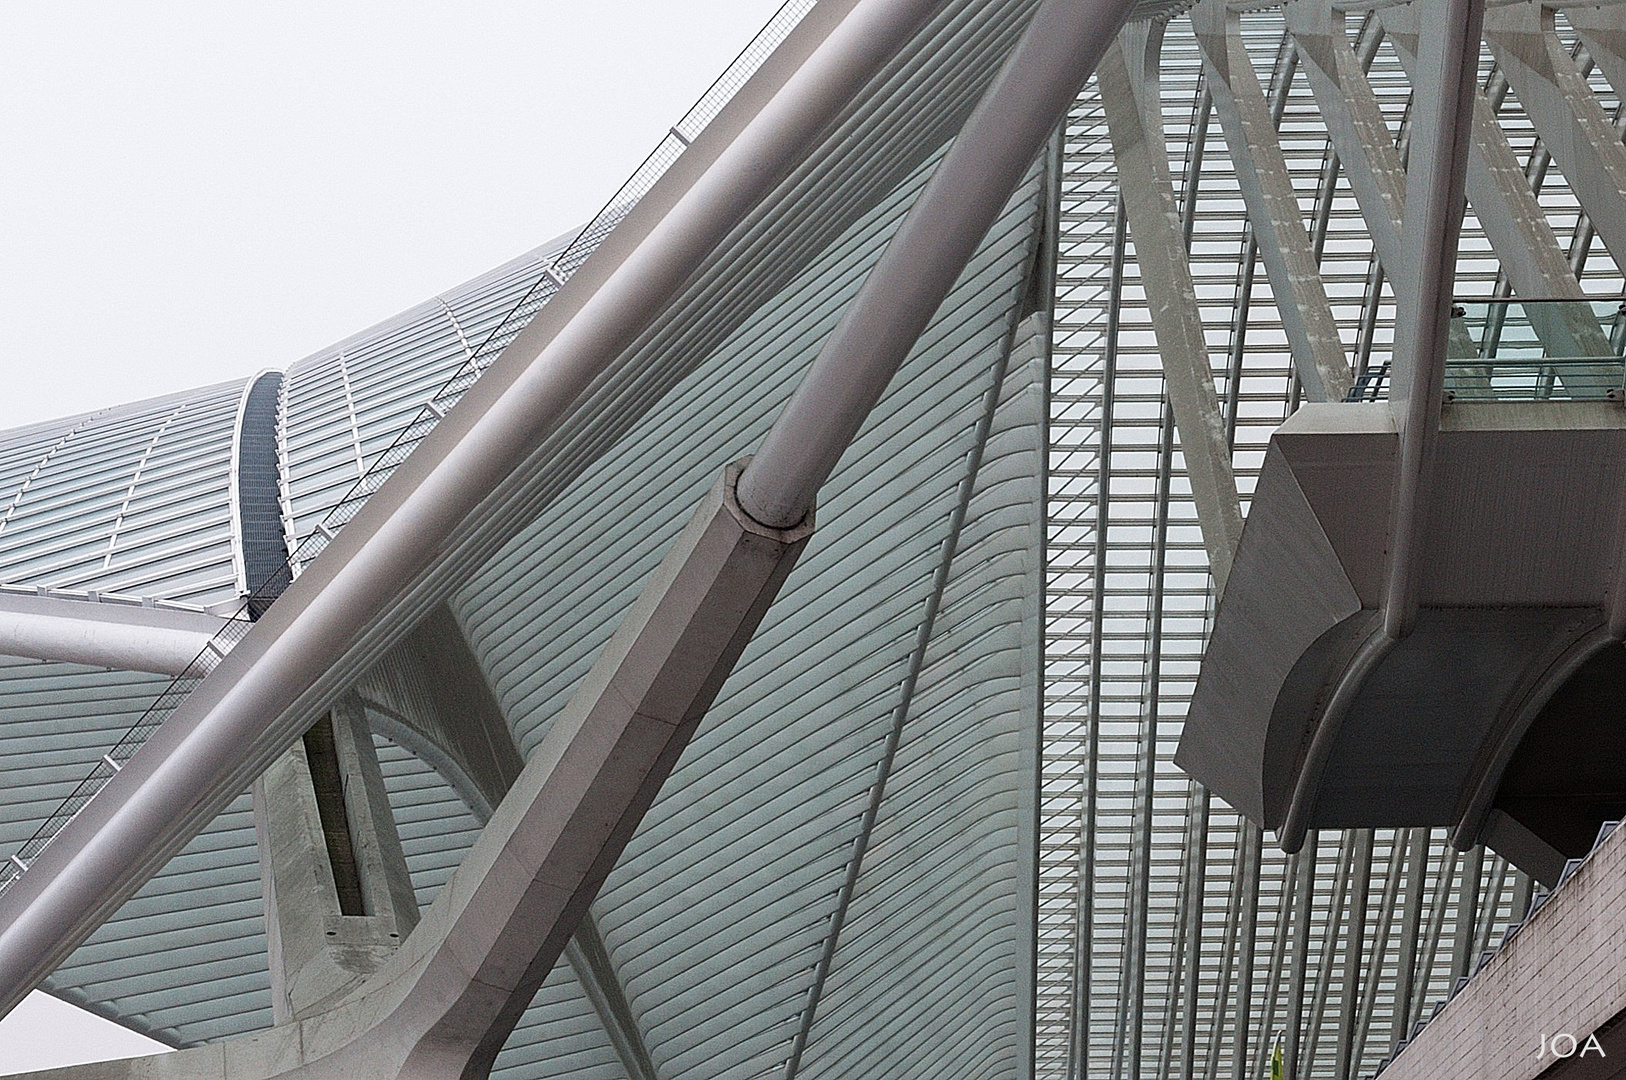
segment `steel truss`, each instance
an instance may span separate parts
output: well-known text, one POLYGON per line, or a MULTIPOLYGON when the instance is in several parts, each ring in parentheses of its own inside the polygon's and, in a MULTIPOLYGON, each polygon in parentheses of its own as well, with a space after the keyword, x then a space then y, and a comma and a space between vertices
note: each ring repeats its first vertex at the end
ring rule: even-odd
MULTIPOLYGON (((1369 1077, 1473 969, 1530 900, 1530 882, 1482 847, 1458 854, 1441 830, 1320 832, 1290 857, 1171 762, 1216 600, 1133 237, 1126 227, 1104 107, 1094 83, 1074 107, 1065 137, 1051 393, 1044 789, 1042 800, 1036 1076, 1264 1078, 1271 1044, 1281 1039, 1294 1076, 1369 1077)), ((1271 432, 1305 398, 1211 94, 1189 17, 1169 23, 1161 52, 1161 114, 1194 286, 1245 509, 1271 432)), ((1356 379, 1387 367, 1394 336, 1395 297, 1280 10, 1242 13, 1239 34, 1263 86, 1345 355, 1356 379)), ((1623 278, 1485 50, 1479 86, 1587 296, 1619 296, 1623 278)), ((1399 55, 1375 18, 1352 12, 1345 28, 1402 161, 1408 146, 1411 88, 1399 55)), ((1505 295, 1509 287, 1484 226, 1469 207, 1457 256, 1457 296, 1505 295)), ((1621 101, 1560 13, 1559 39, 1579 60, 1602 110, 1619 117, 1621 101)))

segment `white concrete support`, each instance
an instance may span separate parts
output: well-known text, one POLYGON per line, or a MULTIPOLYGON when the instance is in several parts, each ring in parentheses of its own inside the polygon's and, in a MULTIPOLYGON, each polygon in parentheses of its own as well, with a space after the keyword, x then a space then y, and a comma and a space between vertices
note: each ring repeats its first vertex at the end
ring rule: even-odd
POLYGON ((1527 2, 1488 8, 1484 25, 1484 38, 1518 98, 1616 263, 1626 264, 1626 153, 1613 122, 1593 93, 1577 63, 1555 34, 1554 11, 1527 2))
POLYGON ((1098 73, 1128 229, 1133 238, 1172 406, 1217 594, 1223 591, 1242 529, 1242 516, 1228 444, 1226 423, 1220 409, 1169 167, 1157 91, 1162 25, 1142 22, 1126 27, 1102 61, 1098 73))
POLYGON ((186 670, 228 621, 200 612, 21 594, 11 590, 0 591, 0 654, 175 676, 186 670))
POLYGON ((1342 401, 1351 386, 1350 368, 1329 303, 1265 94, 1243 44, 1238 15, 1222 0, 1204 0, 1190 11, 1215 107, 1236 172, 1241 191, 1306 397, 1312 401, 1342 401))
MULTIPOLYGON (((1471 143, 1464 190, 1516 296, 1538 299, 1580 299, 1585 298, 1567 255, 1553 231, 1526 175, 1496 117, 1495 108, 1482 90, 1474 90, 1471 143)), ((1528 308, 1533 327, 1551 356, 1604 356, 1610 352, 1606 337, 1588 312, 1562 304, 1528 308)), ((1417 77, 1417 12, 1410 6, 1379 9, 1379 16, 1403 66, 1414 83, 1417 77)))
POLYGON ((659 314, 717 248, 819 141, 826 130, 943 5, 943 0, 859 0, 816 8, 774 57, 708 129, 621 225, 623 229, 504 351, 503 355, 222 662, 0 898, 0 1015, 12 1007, 294 741, 415 618, 446 596, 465 573, 529 519, 517 509, 542 447, 593 383, 659 314))
POLYGON ((343 696, 332 712, 271 766, 253 788, 255 819, 261 857, 274 1019, 279 1025, 317 1014, 353 990, 389 958, 418 922, 417 904, 360 698, 353 693, 343 696))
POLYGON ((1404 213, 1405 169, 1373 90, 1348 37, 1344 13, 1321 0, 1293 0, 1283 8, 1318 107, 1369 232, 1380 262, 1392 276, 1401 262, 1400 238, 1404 213))

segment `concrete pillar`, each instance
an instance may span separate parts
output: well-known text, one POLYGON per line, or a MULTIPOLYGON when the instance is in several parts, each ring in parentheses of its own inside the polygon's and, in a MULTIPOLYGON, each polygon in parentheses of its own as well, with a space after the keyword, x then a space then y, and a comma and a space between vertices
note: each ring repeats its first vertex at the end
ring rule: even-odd
POLYGON ((278 1025, 314 1015, 356 988, 365 977, 378 969, 417 923, 418 909, 361 700, 353 691, 343 696, 331 712, 275 763, 254 786, 254 809, 261 856, 274 1017, 278 1025))

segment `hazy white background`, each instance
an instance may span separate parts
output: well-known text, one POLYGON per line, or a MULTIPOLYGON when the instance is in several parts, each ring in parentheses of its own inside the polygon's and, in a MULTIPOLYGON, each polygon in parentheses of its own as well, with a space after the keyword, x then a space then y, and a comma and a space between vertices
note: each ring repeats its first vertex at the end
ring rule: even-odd
POLYGON ((30 5, 4 0, 0 13, 0 429, 280 367, 543 242, 590 217, 776 9, 780 0, 600 0, 187 3, 98 2, 30 5))
MULTIPOLYGON (((238 377, 287 364, 585 222, 772 14, 780 0, 480 0, 337 2, 25 4, 0 0, 0 429, 238 377)), ((0 1024, 0 1074, 163 1049, 38 993, 0 1024)))

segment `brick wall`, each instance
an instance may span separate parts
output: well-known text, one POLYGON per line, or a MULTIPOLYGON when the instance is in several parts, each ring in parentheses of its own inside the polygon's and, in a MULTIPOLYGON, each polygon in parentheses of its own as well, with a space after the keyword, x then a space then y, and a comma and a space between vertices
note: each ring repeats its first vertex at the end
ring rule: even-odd
MULTIPOLYGON (((1626 1010, 1626 827, 1617 828, 1514 937, 1431 1022, 1382 1074, 1382 1080, 1528 1080, 1555 1066, 1554 1056, 1540 1057, 1541 1037, 1564 1031, 1582 1040, 1626 1010)), ((1580 1080, 1581 1074, 1607 1076, 1626 1066, 1626 1045, 1600 1034, 1611 1057, 1604 1063, 1594 1054, 1553 1071, 1553 1079, 1580 1080)), ((1609 1034, 1626 1031, 1621 1025, 1609 1034)))

